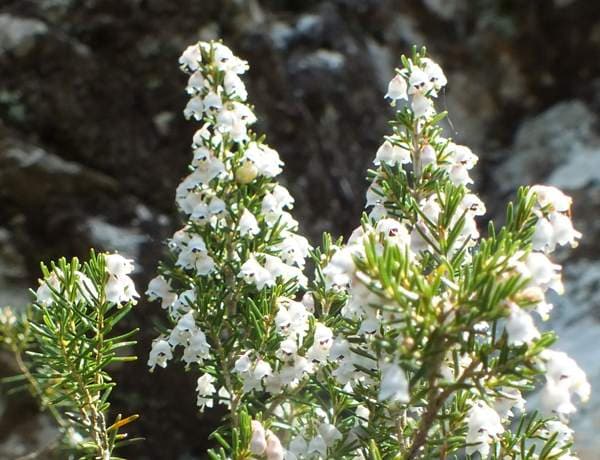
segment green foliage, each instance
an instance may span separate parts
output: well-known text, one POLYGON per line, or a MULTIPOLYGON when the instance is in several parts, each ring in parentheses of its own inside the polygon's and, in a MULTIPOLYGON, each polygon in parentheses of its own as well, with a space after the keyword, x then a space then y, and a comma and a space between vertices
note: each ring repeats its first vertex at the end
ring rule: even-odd
POLYGON ((109 302, 104 294, 110 275, 105 266, 105 256, 91 252, 89 260, 82 264, 75 258, 69 261, 63 258, 49 266, 42 264, 43 281, 31 308, 8 327, 3 327, 0 339, 14 354, 26 384, 33 395, 39 399, 41 406, 52 414, 64 435, 60 447, 63 454, 83 459, 118 459, 113 454, 114 450, 132 441, 120 430, 136 419, 137 415, 124 418, 119 414, 112 423, 107 420, 110 408, 109 397, 116 385, 109 373, 109 367, 137 359, 120 352, 134 345, 137 328, 123 333, 118 326, 133 307, 132 301, 125 304, 109 302))

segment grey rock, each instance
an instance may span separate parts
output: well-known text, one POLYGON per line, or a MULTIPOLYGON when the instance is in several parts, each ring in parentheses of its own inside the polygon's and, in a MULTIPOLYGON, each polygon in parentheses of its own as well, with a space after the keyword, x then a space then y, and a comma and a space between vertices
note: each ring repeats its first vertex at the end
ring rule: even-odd
POLYGON ((9 14, 0 14, 0 56, 8 51, 20 56, 27 54, 33 47, 37 39, 48 32, 48 28, 45 23, 36 19, 16 17, 9 14))
POLYGON ((100 217, 95 216, 88 219, 85 225, 90 236, 91 241, 97 245, 102 249, 111 252, 116 252, 134 259, 138 258, 140 251, 140 246, 144 243, 148 241, 148 236, 140 233, 138 229, 117 226, 110 223, 100 217))
POLYGON ((575 359, 581 368, 585 371, 592 386, 592 395, 587 403, 579 405, 578 412, 572 416, 570 425, 575 431, 576 438, 575 449, 582 460, 596 459, 599 446, 597 432, 600 421, 600 360, 598 360, 598 340, 600 336, 600 262, 582 259, 576 262, 567 264, 564 269, 565 295, 551 299, 555 306, 547 327, 554 330, 560 338, 552 348, 565 352, 575 359))
POLYGON ((600 140, 594 129, 598 117, 580 100, 572 100, 557 104, 544 112, 522 123, 518 130, 512 147, 500 154, 507 159, 495 172, 496 181, 502 191, 513 190, 521 184, 530 184, 544 180, 551 175, 553 182, 569 189, 573 189, 585 184, 589 180, 576 177, 575 169, 585 156, 595 154, 591 153, 600 148, 600 140), (577 162, 573 165, 568 165, 573 161, 577 162))

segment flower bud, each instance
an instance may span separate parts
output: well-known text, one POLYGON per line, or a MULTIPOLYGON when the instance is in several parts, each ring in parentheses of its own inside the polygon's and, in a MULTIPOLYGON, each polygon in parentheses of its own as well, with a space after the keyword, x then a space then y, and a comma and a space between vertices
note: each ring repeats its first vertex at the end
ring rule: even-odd
POLYGON ((262 425, 259 421, 253 420, 251 422, 252 433, 252 437, 250 443, 250 449, 251 453, 257 455, 261 455, 264 453, 267 446, 267 441, 265 435, 265 431, 262 425))
POLYGON ((256 166, 250 161, 245 161, 237 170, 235 174, 236 181, 241 184, 247 184, 253 181, 256 177, 258 173, 256 166))

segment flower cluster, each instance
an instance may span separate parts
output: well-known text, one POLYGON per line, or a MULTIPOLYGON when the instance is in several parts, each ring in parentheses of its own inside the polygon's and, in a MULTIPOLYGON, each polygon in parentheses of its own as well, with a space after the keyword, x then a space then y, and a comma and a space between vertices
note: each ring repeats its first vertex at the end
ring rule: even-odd
POLYGON ((520 191, 517 202, 509 207, 506 227, 481 240, 476 219, 486 214, 485 204, 467 187, 473 183, 470 173, 478 158, 469 148, 444 137, 438 124, 445 114, 436 113, 434 100, 448 82, 438 64, 416 52, 411 59, 403 58, 403 66, 389 84, 387 95, 397 109, 392 131, 377 151, 366 200, 368 214, 346 243, 333 245, 321 256, 312 295, 330 311, 322 320, 335 332, 331 373, 324 378, 328 385, 343 389, 348 396, 344 407, 332 406, 329 411, 368 409, 369 422, 358 436, 354 414, 336 426, 344 426, 343 441, 330 453, 350 444, 359 455, 401 455, 405 458, 432 458, 463 450, 469 455, 479 452, 483 459, 499 452, 519 454, 514 439, 532 437, 546 439, 557 458, 572 459, 568 433, 554 446, 549 429, 574 412, 573 395, 585 401, 591 392, 584 373, 566 354, 548 349, 554 338, 538 331, 531 309, 546 320, 552 307, 544 297, 548 288, 562 294, 561 267, 547 258, 557 245, 574 244, 581 236, 569 221, 571 199, 553 187, 536 186, 520 191), (546 382, 541 393, 543 410, 537 430, 511 432, 511 423, 516 417, 527 420, 522 390, 533 387, 543 374, 546 382), (444 433, 452 426, 465 428, 463 441, 448 441, 444 433), (449 423, 439 419, 445 413, 449 423))
MULTIPOLYGON (((220 402, 230 408, 231 429, 241 429, 237 413, 241 408, 248 409, 256 399, 277 398, 285 391, 297 388, 327 362, 333 339, 332 331, 314 318, 309 298, 297 300, 298 290, 309 283, 303 272, 310 249, 307 239, 297 233, 298 224, 290 213, 295 201, 286 188, 275 181, 284 166, 278 153, 264 142, 264 136, 259 136, 250 129, 256 118, 247 100, 247 92, 240 77, 249 67, 220 42, 201 42, 189 47, 180 58, 181 69, 190 75, 186 89, 191 98, 184 111, 185 117, 202 123, 191 141, 193 154, 188 174, 177 188, 176 201, 186 223, 168 242, 173 261, 160 265, 159 275, 150 282, 147 293, 151 300, 160 300, 163 309, 167 312, 170 324, 154 342, 148 361, 150 369, 167 366, 171 359, 181 359, 188 369, 198 369, 201 373, 197 383, 197 403, 200 411, 220 402)), ((252 428, 260 435, 252 453, 277 459, 281 445, 273 433, 260 431, 255 420, 252 428)))
POLYGON ((134 269, 133 262, 118 254, 96 254, 92 251, 89 260, 82 264, 75 258, 68 262, 63 258, 48 267, 42 263, 43 278, 39 282, 33 305, 17 316, 7 309, 0 311, 0 344, 6 345, 14 355, 15 361, 30 392, 53 417, 62 435, 56 444, 62 455, 70 457, 109 459, 127 435, 118 433, 121 428, 136 419, 137 415, 122 419, 120 415, 112 423, 108 421, 110 404, 108 398, 115 385, 113 378, 107 373, 107 368, 115 363, 136 360, 135 356, 123 356, 117 351, 136 344, 131 339, 138 330, 114 334, 114 328, 131 310, 139 296, 130 275, 134 269))
POLYGON ((538 330, 534 313, 546 320, 552 308, 545 298, 549 289, 562 293, 561 267, 548 258, 556 246, 575 245, 580 236, 570 221, 571 199, 553 187, 537 186, 520 190, 516 201, 508 206, 505 226, 497 230, 492 224, 483 238, 476 221, 486 214, 485 204, 470 188, 477 157, 469 148, 446 138, 439 124, 446 114, 436 112, 435 101, 448 82, 440 66, 420 51, 404 58, 385 95, 396 109, 392 132, 376 151, 362 222, 345 244, 325 234, 322 247, 312 250, 289 212, 295 200, 274 178, 283 171, 280 156, 249 128, 256 121, 241 76, 249 67, 220 42, 191 45, 180 58, 181 68, 190 75, 186 91, 191 96, 183 115, 203 123, 193 138, 190 170, 177 189, 176 199, 186 223, 169 241, 171 261, 163 263, 146 291, 150 299, 159 299, 171 322, 153 344, 148 363, 152 371, 176 358, 201 372, 197 382, 197 403, 200 411, 219 402, 229 407, 228 421, 217 437, 223 449, 211 452, 212 458, 323 459, 404 458, 409 460, 478 454, 482 457, 522 458, 521 446, 532 437, 543 441, 541 447, 534 445, 526 458, 537 458, 539 450, 562 460, 571 459, 572 432, 565 423, 574 411, 573 396, 585 401, 591 392, 584 373, 568 355, 551 349, 553 334, 538 330), (524 392, 542 382, 542 413, 526 413, 524 392), (309 253, 315 261, 314 279, 310 280, 303 273, 309 253))

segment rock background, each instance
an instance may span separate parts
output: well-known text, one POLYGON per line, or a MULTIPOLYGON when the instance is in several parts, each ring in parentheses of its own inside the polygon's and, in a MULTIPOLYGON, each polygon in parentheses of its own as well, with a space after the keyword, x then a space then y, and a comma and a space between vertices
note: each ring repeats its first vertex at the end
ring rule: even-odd
MULTIPOLYGON (((585 236, 578 250, 564 255, 567 295, 557 301, 553 324, 561 336, 560 347, 574 355, 586 369, 596 389, 591 401, 574 420, 582 460, 596 459, 600 443, 600 294, 600 124, 600 3, 590 0, 269 0, 0 0, 0 304, 23 305, 28 301, 27 289, 36 285, 39 260, 85 254, 90 246, 124 253, 140 261, 136 279, 142 287, 151 276, 163 249, 162 241, 178 226, 173 201, 175 187, 185 171, 194 125, 183 120, 185 78, 175 64, 182 49, 193 40, 221 37, 252 65, 246 80, 260 120, 257 129, 266 133, 270 144, 278 149, 287 166, 283 178, 296 198, 296 216, 315 244, 323 230, 346 235, 355 225, 363 207, 364 175, 385 130, 390 111, 382 96, 401 53, 409 52, 412 44, 426 45, 433 57, 442 63, 451 82, 440 101, 450 112, 449 134, 470 146, 482 157, 478 168, 480 192, 487 198, 491 218, 498 214, 519 183, 544 182, 561 186, 575 198, 574 220, 585 236)), ((139 363, 116 370, 120 385, 112 405, 128 413, 139 411, 143 415, 134 432, 149 439, 125 454, 134 459, 201 459, 214 416, 199 417, 193 405, 194 376, 172 369, 148 377, 145 361, 160 307, 141 302, 130 319, 143 329, 138 347, 139 363)), ((0 459, 15 459, 53 440, 54 433, 48 421, 25 396, 0 399, 0 459)), ((9 359, 0 358, 0 376, 15 372, 9 359)))

